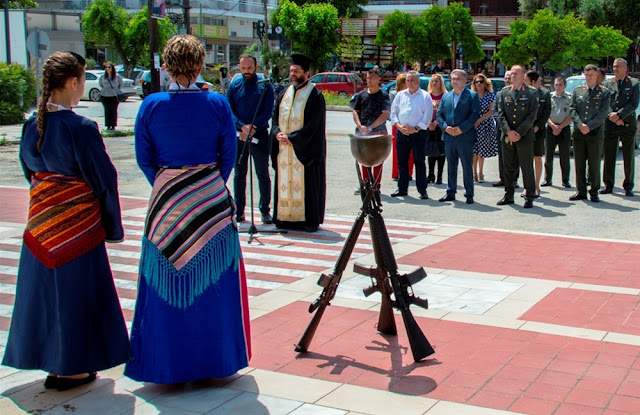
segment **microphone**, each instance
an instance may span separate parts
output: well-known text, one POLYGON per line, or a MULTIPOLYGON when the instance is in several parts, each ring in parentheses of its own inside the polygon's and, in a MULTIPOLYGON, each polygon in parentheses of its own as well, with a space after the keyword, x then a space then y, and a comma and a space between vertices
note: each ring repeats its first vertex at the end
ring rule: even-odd
POLYGON ((271 83, 271 78, 263 78, 265 79, 261 79, 256 83, 260 84, 264 84, 271 83))

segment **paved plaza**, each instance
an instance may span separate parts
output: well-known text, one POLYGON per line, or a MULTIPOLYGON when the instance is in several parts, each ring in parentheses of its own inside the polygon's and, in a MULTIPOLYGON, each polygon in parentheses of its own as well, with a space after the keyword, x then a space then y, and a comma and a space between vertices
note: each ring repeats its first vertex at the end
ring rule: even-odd
MULTIPOLYGON (((460 201, 448 209, 451 220, 399 213, 397 204, 385 196, 385 221, 401 273, 423 266, 429 276, 413 287, 416 295, 429 299, 429 310, 411 307, 418 323, 436 351, 422 362, 414 363, 400 314, 396 313, 399 336, 382 335, 376 331, 380 296, 365 297, 361 291, 372 283, 369 278, 353 273, 351 263, 375 264, 369 229, 365 223, 338 291, 305 355, 293 351, 312 315, 306 310, 322 289, 316 284, 320 274, 331 272, 358 210, 353 208, 329 214, 319 232, 260 233, 249 245, 248 223, 242 223, 241 241, 249 285, 253 355, 249 367, 230 378, 167 386, 138 383, 123 376, 123 366, 99 373, 98 381, 63 393, 43 389, 45 373, 0 367, 0 414, 46 413, 57 414, 289 414, 294 415, 391 414, 611 414, 640 413, 640 242, 633 237, 635 231, 583 231, 591 235, 572 236, 570 217, 556 232, 528 231, 526 221, 552 220, 554 215, 524 214, 519 208, 489 210, 489 200, 498 200, 501 191, 489 188, 478 190, 479 207, 468 208, 460 201), (457 220, 466 208, 524 223, 518 231, 492 221, 457 220)), ((26 183, 0 186, 0 353, 4 352, 15 293, 17 269, 28 205, 28 194, 26 183)), ((148 190, 122 191, 121 201, 127 241, 108 245, 110 260, 125 319, 130 327, 137 291, 138 263, 148 190)), ((637 228, 640 198, 614 197, 600 207, 547 200, 549 212, 572 212, 578 222, 590 215, 595 227, 601 217, 614 215, 621 228, 637 228)), ((446 212, 444 205, 429 199, 423 208, 446 212)), ((260 224, 257 210, 255 218, 259 230, 274 228, 260 224)), ((432 199, 441 195, 429 188, 432 199)), ((354 191, 348 184, 344 196, 354 191)), ((130 173, 121 170, 121 180, 130 173)), ((131 126, 132 118, 121 124, 131 126)))

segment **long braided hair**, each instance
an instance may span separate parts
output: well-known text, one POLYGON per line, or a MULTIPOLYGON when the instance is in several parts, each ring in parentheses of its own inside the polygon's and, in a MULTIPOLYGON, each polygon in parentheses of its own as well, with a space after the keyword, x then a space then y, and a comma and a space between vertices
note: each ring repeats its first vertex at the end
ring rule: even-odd
POLYGON ((47 58, 43 66, 42 87, 42 94, 37 113, 37 127, 39 134, 37 145, 38 151, 41 147, 43 142, 45 132, 47 109, 47 105, 53 90, 64 88, 67 79, 75 77, 80 78, 84 72, 85 63, 85 59, 81 56, 72 52, 56 52, 47 58))

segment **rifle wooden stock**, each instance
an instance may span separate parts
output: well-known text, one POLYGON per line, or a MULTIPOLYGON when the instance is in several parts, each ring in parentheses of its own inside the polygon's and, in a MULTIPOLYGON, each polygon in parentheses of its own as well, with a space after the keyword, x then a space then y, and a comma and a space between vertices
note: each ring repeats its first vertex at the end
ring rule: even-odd
POLYGON ((373 284, 362 290, 366 298, 375 292, 381 292, 381 302, 378 322, 376 326, 377 330, 385 334, 396 335, 397 329, 390 297, 391 289, 387 281, 386 272, 382 269, 376 266, 367 266, 356 262, 354 265, 354 272, 368 276, 375 280, 373 284))
MULTIPOLYGON (((299 352, 306 352, 312 340, 326 308, 334 297, 346 266, 350 258, 364 223, 365 216, 367 215, 367 207, 371 202, 374 191, 368 190, 364 199, 363 206, 356 219, 352 227, 338 258, 333 271, 329 276, 322 274, 317 284, 324 287, 322 292, 318 298, 308 307, 311 314, 315 309, 315 314, 307 327, 300 340, 295 346, 295 350, 299 352)), ((361 190, 365 190, 361 185, 361 190)))
POLYGON ((408 337, 414 361, 419 361, 435 352, 433 348, 412 315, 410 308, 410 300, 407 291, 407 286, 403 287, 401 283, 401 277, 398 273, 395 259, 384 221, 381 215, 370 215, 369 220, 372 236, 378 242, 374 244, 374 251, 380 250, 378 254, 387 270, 393 291, 395 300, 392 304, 400 310, 408 337))

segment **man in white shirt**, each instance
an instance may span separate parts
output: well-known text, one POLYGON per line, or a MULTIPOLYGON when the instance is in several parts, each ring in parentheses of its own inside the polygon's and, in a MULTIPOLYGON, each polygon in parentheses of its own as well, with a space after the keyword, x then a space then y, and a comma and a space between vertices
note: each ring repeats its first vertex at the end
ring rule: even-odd
POLYGON ((397 128, 396 150, 398 162, 398 189, 391 194, 392 197, 407 196, 409 180, 408 166, 409 154, 413 152, 416 171, 416 186, 422 200, 428 199, 425 157, 425 151, 428 125, 432 119, 433 109, 432 99, 428 93, 420 88, 420 81, 418 71, 409 71, 406 78, 407 88, 396 95, 391 108, 391 124, 397 128))

